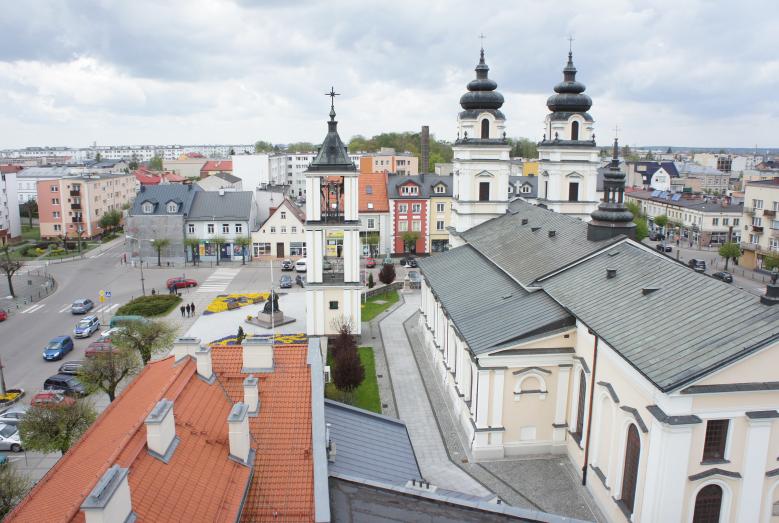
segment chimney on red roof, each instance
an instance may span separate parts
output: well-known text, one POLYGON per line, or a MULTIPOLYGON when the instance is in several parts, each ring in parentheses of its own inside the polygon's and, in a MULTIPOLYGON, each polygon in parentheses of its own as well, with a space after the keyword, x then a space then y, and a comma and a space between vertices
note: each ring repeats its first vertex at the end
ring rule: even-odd
POLYGON ((145 422, 147 437, 147 449, 150 455, 167 463, 178 444, 178 440, 175 429, 175 422, 173 408, 173 401, 168 399, 163 399, 159 401, 146 418, 145 422))
POLYGON ((267 372, 272 371, 274 366, 274 358, 272 342, 261 338, 249 338, 243 340, 243 358, 242 373, 267 372))
POLYGON ((244 403, 235 403, 228 416, 229 448, 229 456, 242 463, 248 465, 251 452, 248 416, 248 406, 244 403))
POLYGON ((243 382, 244 402, 248 407, 249 412, 249 416, 253 417, 258 415, 260 410, 259 391, 259 379, 250 374, 243 382))
POLYGON ((186 356, 190 356, 195 357, 195 353, 200 349, 201 343, 200 338, 192 337, 177 337, 174 342, 172 351, 176 362, 185 357, 186 356))
POLYGON ((198 376, 211 384, 215 378, 212 368, 211 348, 208 346, 201 346, 195 353, 198 376))
POLYGON ((132 510, 132 500, 127 476, 129 471, 115 464, 106 471, 86 498, 80 508, 84 512, 86 523, 108 523, 118 521, 135 521, 135 515, 132 510))

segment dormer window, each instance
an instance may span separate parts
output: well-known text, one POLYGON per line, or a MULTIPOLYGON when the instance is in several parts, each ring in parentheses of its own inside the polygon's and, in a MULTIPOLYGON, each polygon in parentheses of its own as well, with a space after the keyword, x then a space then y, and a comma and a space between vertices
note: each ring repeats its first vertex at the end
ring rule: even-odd
POLYGON ((145 214, 150 214, 152 213, 154 209, 154 205, 150 202, 144 202, 142 205, 142 212, 145 214))
POLYGON ((436 185, 434 189, 434 193, 438 194, 442 194, 446 192, 446 187, 442 184, 438 184, 440 185, 436 185))
POLYGON ((531 186, 527 185, 523 185, 521 188, 521 192, 524 194, 530 193, 531 191, 531 186))
POLYGON ((401 194, 404 195, 417 195, 418 193, 418 187, 411 185, 406 185, 401 187, 401 194))
POLYGON ((373 194, 372 186, 371 185, 367 185, 366 188, 366 194, 370 194, 369 195, 373 194))
POLYGON ((172 202, 168 202, 167 207, 167 211, 169 214, 173 214, 177 212, 178 210, 178 204, 175 202, 170 201, 172 202))

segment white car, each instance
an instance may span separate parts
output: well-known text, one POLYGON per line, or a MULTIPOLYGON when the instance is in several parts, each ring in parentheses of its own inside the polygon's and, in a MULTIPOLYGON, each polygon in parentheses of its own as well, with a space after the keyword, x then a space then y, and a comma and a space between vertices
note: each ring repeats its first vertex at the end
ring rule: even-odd
POLYGON ((307 268, 306 259, 299 259, 295 264, 295 268, 296 272, 301 273, 307 272, 307 268))
POLYGON ((5 424, 0 424, 0 450, 9 450, 13 452, 19 452, 23 451, 17 426, 5 424))
POLYGON ((113 327, 101 332, 100 336, 97 341, 106 341, 106 340, 110 341, 111 335, 115 334, 121 331, 121 327, 113 327))

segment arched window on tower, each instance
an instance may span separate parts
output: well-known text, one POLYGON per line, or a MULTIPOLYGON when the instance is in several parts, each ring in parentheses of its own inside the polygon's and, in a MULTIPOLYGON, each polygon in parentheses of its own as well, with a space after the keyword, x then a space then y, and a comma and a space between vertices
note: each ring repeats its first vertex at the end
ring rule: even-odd
POLYGON ((702 488, 698 493, 695 500, 695 506, 693 518, 693 523, 718 523, 720 520, 720 516, 723 494, 722 488, 718 485, 714 484, 710 484, 702 488))
POLYGON ((484 139, 489 139, 489 130, 490 124, 489 120, 485 118, 481 122, 481 138, 484 139))
POLYGON ((573 121, 571 125, 571 140, 578 140, 579 134, 579 122, 575 121, 573 121))
POLYGON ((632 514, 635 507, 635 498, 640 456, 640 440, 638 431, 635 425, 631 423, 627 432, 621 494, 621 500, 627 510, 632 514))

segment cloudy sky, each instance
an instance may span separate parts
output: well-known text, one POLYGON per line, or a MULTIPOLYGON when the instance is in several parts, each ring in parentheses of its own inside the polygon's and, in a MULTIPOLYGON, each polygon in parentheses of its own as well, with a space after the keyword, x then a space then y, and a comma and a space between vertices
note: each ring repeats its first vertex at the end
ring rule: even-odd
POLYGON ((415 130, 426 123, 439 138, 454 139, 458 101, 478 59, 479 33, 483 33, 490 72, 506 99, 504 110, 511 136, 541 137, 546 99, 562 75, 570 34, 574 35, 574 61, 594 103, 592 110, 600 143, 609 142, 617 125, 623 143, 761 147, 779 146, 779 56, 775 34, 779 12, 777 0, 743 0, 736 5, 706 0, 591 0, 573 1, 355 0, 304 1, 286 0, 33 0, 4 2, 0 71, 0 148, 39 145, 222 143, 321 141, 330 101, 323 95, 333 84, 341 94, 336 103, 341 136, 415 130))

